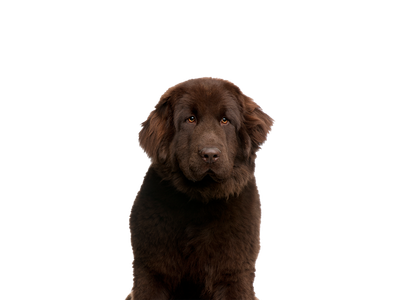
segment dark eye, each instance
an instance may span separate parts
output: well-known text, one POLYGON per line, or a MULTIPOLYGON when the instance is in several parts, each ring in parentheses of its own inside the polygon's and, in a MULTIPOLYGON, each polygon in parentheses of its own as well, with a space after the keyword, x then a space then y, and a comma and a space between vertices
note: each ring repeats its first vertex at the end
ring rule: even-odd
POLYGON ((194 116, 190 116, 187 120, 187 122, 192 123, 193 123, 197 120, 196 119, 194 116))
POLYGON ((220 122, 221 122, 221 124, 225 125, 229 123, 229 120, 225 117, 223 117, 220 122))

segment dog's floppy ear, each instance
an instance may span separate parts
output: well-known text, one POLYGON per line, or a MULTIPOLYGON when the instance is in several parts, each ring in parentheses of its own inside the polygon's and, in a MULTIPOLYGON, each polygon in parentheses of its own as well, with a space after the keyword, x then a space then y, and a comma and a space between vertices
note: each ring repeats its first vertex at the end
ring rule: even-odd
POLYGON ((250 98, 242 94, 241 97, 243 100, 243 114, 244 132, 242 132, 242 140, 244 140, 245 152, 249 155, 255 154, 259 150, 261 145, 266 141, 267 135, 271 129, 273 123, 273 119, 263 112, 259 106, 250 98))
POLYGON ((171 110, 169 101, 170 99, 170 94, 168 90, 161 98, 159 102, 151 113, 146 121, 142 123, 142 129, 139 134, 139 141, 140 145, 152 160, 163 163, 165 162, 169 154, 168 145, 169 140, 172 134, 173 126, 171 126, 171 110))

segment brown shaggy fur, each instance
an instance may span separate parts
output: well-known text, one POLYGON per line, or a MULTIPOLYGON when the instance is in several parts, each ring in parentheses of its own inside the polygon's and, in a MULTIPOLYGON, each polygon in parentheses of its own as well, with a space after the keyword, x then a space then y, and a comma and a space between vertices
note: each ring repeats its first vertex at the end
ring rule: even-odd
POLYGON ((130 219, 131 238, 134 257, 134 287, 127 299, 144 300, 196 299, 229 300, 255 300, 253 282, 255 275, 255 264, 259 250, 260 202, 254 176, 256 154, 271 128, 273 120, 236 86, 224 79, 200 78, 181 83, 169 89, 162 97, 145 122, 139 136, 140 144, 152 161, 133 206, 130 219), (213 158, 208 158, 208 149, 212 149, 213 158))

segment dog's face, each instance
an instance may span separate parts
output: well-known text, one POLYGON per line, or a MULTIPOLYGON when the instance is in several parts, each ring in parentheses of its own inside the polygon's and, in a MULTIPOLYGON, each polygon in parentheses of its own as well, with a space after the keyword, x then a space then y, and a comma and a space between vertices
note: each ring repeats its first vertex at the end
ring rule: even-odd
POLYGON ((161 98, 155 109, 143 124, 143 128, 139 135, 140 144, 166 179, 170 179, 178 189, 184 192, 191 193, 201 190, 202 196, 207 198, 218 197, 225 197, 238 192, 253 174, 255 154, 264 141, 273 121, 249 98, 242 94, 238 87, 227 81, 208 78, 203 78, 187 81, 169 89, 161 98))
POLYGON ((214 181, 222 181, 231 175, 237 153, 240 149, 239 147, 240 141, 236 133, 241 124, 240 119, 240 110, 239 106, 232 96, 227 93, 224 89, 215 88, 215 86, 205 87, 203 86, 187 90, 183 96, 178 99, 174 111, 174 124, 175 134, 170 147, 170 153, 174 152, 177 161, 180 169, 186 177, 193 182, 200 181, 208 174, 214 181))

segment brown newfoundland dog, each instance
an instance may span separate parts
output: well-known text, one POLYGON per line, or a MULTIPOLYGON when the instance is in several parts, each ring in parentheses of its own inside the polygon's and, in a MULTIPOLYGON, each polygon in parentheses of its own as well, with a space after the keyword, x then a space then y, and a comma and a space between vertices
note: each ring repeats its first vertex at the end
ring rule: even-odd
POLYGON ((134 282, 132 292, 126 299, 145 300, 195 299, 231 300, 256 300, 253 286, 256 260, 259 252, 260 202, 254 175, 256 154, 271 128, 273 121, 259 106, 241 92, 237 86, 225 80, 209 78, 200 78, 181 83, 167 90, 145 122, 139 136, 140 144, 152 161, 133 206, 130 218, 131 239, 134 256, 134 282))

